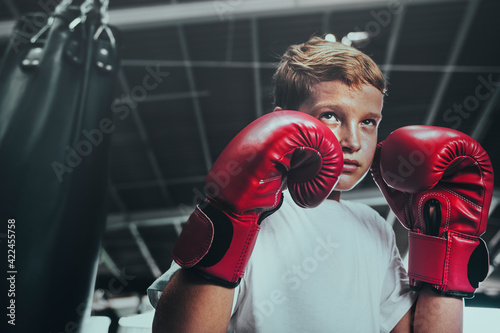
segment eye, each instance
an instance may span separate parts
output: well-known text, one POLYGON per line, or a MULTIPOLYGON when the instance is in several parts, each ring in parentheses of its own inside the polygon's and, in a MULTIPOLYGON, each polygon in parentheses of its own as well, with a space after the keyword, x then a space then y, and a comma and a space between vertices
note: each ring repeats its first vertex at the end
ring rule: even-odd
POLYGON ((366 125, 370 125, 375 126, 377 125, 377 122, 373 119, 366 119, 362 121, 362 124, 366 125))
POLYGON ((339 121, 339 119, 335 113, 331 112, 325 112, 321 114, 319 118, 321 120, 328 123, 331 123, 339 121))

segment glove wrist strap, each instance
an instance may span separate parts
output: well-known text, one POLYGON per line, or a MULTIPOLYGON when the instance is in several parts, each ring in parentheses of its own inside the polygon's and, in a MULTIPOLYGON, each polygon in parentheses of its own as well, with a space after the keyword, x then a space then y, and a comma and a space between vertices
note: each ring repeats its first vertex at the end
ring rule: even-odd
POLYGON ((260 228, 257 215, 245 217, 232 217, 209 203, 205 202, 196 207, 195 211, 191 214, 176 243, 172 255, 175 262, 184 268, 188 268, 202 276, 213 283, 227 287, 236 287, 239 283, 256 241, 256 237, 260 228))
POLYGON ((429 283, 434 291, 442 295, 457 297, 472 297, 480 281, 484 280, 488 271, 488 255, 484 241, 478 237, 471 236, 452 231, 448 231, 443 237, 436 237, 413 232, 409 232, 409 270, 410 283, 415 289, 422 282, 429 283))

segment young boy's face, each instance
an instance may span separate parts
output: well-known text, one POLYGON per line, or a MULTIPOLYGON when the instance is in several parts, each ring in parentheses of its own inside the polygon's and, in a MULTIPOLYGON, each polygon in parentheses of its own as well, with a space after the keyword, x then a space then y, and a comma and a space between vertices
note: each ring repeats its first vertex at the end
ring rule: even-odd
POLYGON ((382 117, 383 95, 378 89, 370 85, 363 85, 359 89, 351 88, 340 81, 328 81, 315 84, 312 90, 312 96, 298 107, 298 111, 304 112, 320 120, 330 128, 339 141, 343 151, 344 161, 344 166, 339 182, 335 188, 336 191, 344 191, 352 189, 363 177, 369 171, 374 155, 377 142, 377 129, 382 117))

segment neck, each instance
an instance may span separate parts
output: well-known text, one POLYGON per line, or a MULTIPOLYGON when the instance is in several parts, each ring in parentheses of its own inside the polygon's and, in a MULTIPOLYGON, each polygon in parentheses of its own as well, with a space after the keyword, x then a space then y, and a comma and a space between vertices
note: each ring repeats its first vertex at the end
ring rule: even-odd
POLYGON ((336 201, 338 202, 340 200, 340 196, 341 192, 339 191, 332 191, 330 195, 329 195, 327 199, 336 201))

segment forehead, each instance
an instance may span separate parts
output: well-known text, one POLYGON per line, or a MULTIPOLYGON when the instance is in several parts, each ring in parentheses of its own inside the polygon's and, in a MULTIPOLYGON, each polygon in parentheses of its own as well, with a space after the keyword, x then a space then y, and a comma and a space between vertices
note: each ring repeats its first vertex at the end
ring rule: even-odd
POLYGON ((334 105, 343 106, 347 108, 352 107, 358 110, 360 109, 364 109, 371 112, 381 112, 383 103, 383 94, 376 88, 370 85, 365 84, 358 87, 351 87, 340 81, 325 81, 314 84, 311 88, 311 95, 305 103, 310 107, 316 108, 328 105, 334 105))

